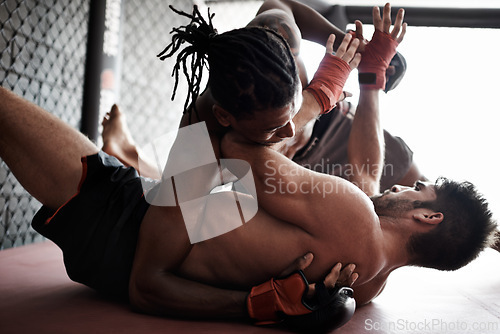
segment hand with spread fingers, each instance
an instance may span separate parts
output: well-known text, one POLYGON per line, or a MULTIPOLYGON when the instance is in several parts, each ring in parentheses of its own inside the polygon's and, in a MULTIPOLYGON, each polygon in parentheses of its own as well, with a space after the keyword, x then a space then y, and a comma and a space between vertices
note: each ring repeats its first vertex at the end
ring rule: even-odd
POLYGON ((344 98, 347 94, 343 92, 343 88, 351 71, 358 66, 361 60, 361 56, 357 51, 359 40, 353 39, 350 34, 346 34, 335 55, 333 55, 333 47, 335 40, 335 35, 331 34, 326 45, 326 53, 317 70, 313 78, 305 90, 313 95, 322 109, 322 114, 327 113, 335 107, 338 101, 344 98))
MULTIPOLYGON (((372 38, 364 47, 361 61, 358 68, 359 72, 359 81, 361 89, 370 89, 374 90, 383 89, 387 91, 386 71, 396 54, 396 48, 402 41, 406 33, 407 24, 403 23, 404 15, 404 9, 399 9, 393 28, 391 29, 392 22, 391 17, 391 5, 388 3, 384 6, 382 18, 378 7, 373 7, 373 20, 375 31, 372 38)), ((360 21, 356 21, 356 37, 363 40, 363 27, 360 21)))

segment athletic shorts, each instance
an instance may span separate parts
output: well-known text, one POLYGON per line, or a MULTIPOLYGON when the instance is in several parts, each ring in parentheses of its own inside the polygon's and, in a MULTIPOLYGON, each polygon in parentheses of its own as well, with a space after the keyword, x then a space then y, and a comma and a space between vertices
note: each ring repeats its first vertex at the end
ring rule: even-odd
MULTIPOLYGON (((295 155, 293 160, 303 166, 318 172, 334 175, 347 179, 354 172, 353 168, 357 168, 348 163, 347 149, 349 136, 352 126, 352 116, 344 114, 335 109, 329 113, 322 115, 315 123, 312 136, 308 144, 295 155)), ((388 131, 384 130, 385 146, 385 162, 380 185, 381 190, 388 189, 393 185, 398 183, 401 178, 406 175, 413 161, 413 152, 401 138, 391 135, 388 131)))
POLYGON ((98 154, 82 158, 83 172, 82 179, 77 194, 56 211, 43 206, 34 217, 32 223, 33 228, 41 234, 56 243, 62 250, 67 273, 72 280, 84 284, 101 292, 118 297, 127 298, 129 280, 141 223, 149 206, 144 198, 140 178, 135 169, 125 167, 116 159, 100 151, 98 154))

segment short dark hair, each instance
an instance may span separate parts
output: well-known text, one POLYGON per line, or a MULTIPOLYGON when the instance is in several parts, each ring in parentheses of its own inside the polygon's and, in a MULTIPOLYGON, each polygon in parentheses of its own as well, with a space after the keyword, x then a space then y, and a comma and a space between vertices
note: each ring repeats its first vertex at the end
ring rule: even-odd
POLYGON ((428 233, 420 233, 410 237, 407 248, 412 260, 413 265, 445 270, 455 270, 464 266, 476 258, 485 247, 489 246, 496 224, 492 218, 492 214, 484 197, 477 191, 475 186, 469 182, 457 182, 440 176, 436 182, 435 187, 437 199, 429 202, 415 202, 414 207, 419 208, 427 208, 444 214, 444 220, 428 233))
POLYGON ((197 7, 193 6, 193 13, 189 14, 176 10, 170 6, 178 14, 192 19, 188 25, 173 29, 172 42, 158 55, 162 61, 171 56, 179 50, 184 43, 188 44, 178 54, 176 64, 173 71, 176 81, 172 98, 174 98, 178 80, 178 75, 181 68, 189 84, 189 89, 184 108, 184 112, 196 110, 195 102, 199 94, 201 79, 204 67, 209 67, 209 76, 208 85, 215 100, 236 118, 251 117, 254 111, 260 111, 270 108, 281 108, 291 103, 297 92, 297 88, 300 83, 297 66, 289 45, 283 37, 274 31, 260 27, 247 27, 218 34, 212 23, 213 14, 208 16, 208 21, 202 17, 197 7))

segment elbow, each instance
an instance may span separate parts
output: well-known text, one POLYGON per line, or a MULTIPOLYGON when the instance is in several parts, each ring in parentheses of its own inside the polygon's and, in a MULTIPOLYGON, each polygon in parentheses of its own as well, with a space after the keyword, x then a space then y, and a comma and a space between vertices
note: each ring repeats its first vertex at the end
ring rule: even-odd
POLYGON ((158 301, 158 295, 157 291, 155 291, 153 282, 149 279, 135 279, 131 278, 129 285, 129 303, 131 308, 134 312, 160 316, 169 314, 166 312, 165 308, 159 306, 158 301))
POLYGON ((378 175, 354 175, 348 180, 361 190, 368 196, 373 196, 380 193, 380 181, 381 177, 377 174, 378 175))
POLYGON ((158 281, 158 276, 147 277, 144 275, 140 275, 136 276, 132 276, 129 285, 129 300, 130 308, 135 312, 158 316, 178 316, 183 314, 179 314, 179 298, 175 296, 175 291, 171 290, 171 287, 165 285, 158 281), (165 296, 168 296, 172 298, 166 298, 165 296))
POLYGON ((146 313, 151 314, 151 304, 148 297, 149 293, 147 291, 144 287, 144 285, 139 284, 136 280, 131 280, 129 284, 129 301, 131 309, 135 312, 140 313, 146 313))

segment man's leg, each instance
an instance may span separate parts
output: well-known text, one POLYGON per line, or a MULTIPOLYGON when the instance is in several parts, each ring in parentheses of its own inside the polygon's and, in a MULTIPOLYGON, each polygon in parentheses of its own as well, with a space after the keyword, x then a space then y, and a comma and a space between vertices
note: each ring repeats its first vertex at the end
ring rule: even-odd
POLYGON ((43 109, 19 97, 4 88, 0 88, 0 141, 0 156, 6 163, 23 187, 44 205, 55 209, 59 207, 72 197, 76 193, 82 174, 81 157, 97 153, 98 149, 90 140, 74 129, 43 109))

